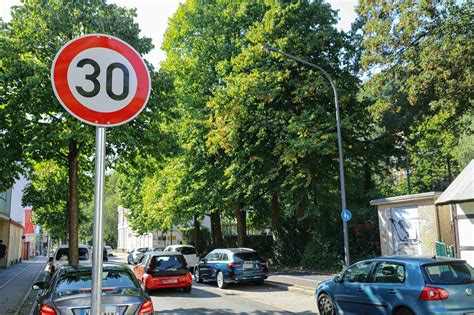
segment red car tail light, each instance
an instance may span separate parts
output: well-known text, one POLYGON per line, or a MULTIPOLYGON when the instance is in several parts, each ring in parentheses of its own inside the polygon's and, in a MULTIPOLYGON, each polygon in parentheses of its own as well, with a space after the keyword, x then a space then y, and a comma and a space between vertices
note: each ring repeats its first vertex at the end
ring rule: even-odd
POLYGON ((140 309, 138 314, 143 315, 152 315, 154 311, 153 306, 151 299, 145 301, 142 305, 140 309))
POLYGON ((57 315, 55 309, 45 304, 41 304, 39 312, 39 315, 57 315))
POLYGON ((435 287, 427 287, 429 286, 425 287, 424 288, 420 295, 419 300, 444 300, 448 299, 449 295, 448 291, 444 289, 435 287))
POLYGON ((237 267, 237 266, 241 266, 241 264, 238 264, 230 263, 226 265, 228 266, 226 267, 230 268, 237 267))

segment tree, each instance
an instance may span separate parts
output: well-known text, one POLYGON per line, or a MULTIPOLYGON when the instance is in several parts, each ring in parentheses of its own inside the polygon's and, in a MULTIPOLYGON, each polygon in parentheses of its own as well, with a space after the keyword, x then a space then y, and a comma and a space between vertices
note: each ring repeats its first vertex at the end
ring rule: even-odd
MULTIPOLYGON (((89 157, 93 156, 94 132, 93 127, 85 125, 66 113, 55 98, 49 81, 51 63, 57 51, 70 39, 88 33, 104 33, 119 37, 129 43, 140 53, 147 53, 152 48, 151 39, 139 37, 140 29, 134 21, 136 14, 135 10, 128 10, 99 0, 81 1, 70 1, 58 0, 46 1, 37 0, 24 2, 21 6, 13 7, 11 23, 3 24, 1 29, 2 49, 1 61, 2 69, 0 80, 2 87, 0 99, 2 102, 0 111, 1 121, 16 122, 7 124, 7 129, 3 133, 6 142, 21 141, 23 157, 36 161, 52 160, 67 165, 68 175, 68 196, 69 244, 70 248, 69 263, 73 265, 78 263, 77 245, 78 241, 78 215, 79 201, 78 197, 79 163, 81 154, 89 157)), ((114 128, 109 137, 115 144, 109 152, 122 152, 131 147, 139 149, 137 142, 142 143, 151 136, 144 132, 138 137, 132 137, 147 126, 147 121, 153 121, 148 117, 155 112, 150 108, 142 113, 143 117, 135 122, 123 127, 114 128)), ((91 159, 83 159, 89 163, 91 159)))
POLYGON ((463 146, 460 135, 469 129, 470 121, 465 117, 472 117, 472 57, 474 47, 472 37, 474 11, 472 2, 397 1, 374 2, 361 1, 358 9, 363 32, 362 53, 362 64, 365 70, 371 71, 378 70, 364 85, 363 95, 374 100, 371 110, 372 115, 377 121, 383 134, 392 135, 396 140, 393 145, 401 149, 395 157, 404 163, 405 157, 409 153, 411 175, 414 192, 442 189, 459 169, 458 155, 454 152, 456 147, 463 146))

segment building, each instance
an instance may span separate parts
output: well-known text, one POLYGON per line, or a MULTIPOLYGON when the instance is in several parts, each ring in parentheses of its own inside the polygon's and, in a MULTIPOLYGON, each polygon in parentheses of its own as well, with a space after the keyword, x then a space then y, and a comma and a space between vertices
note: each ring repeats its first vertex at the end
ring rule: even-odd
POLYGON ((457 257, 464 259, 472 266, 474 266, 474 160, 472 160, 466 167, 456 178, 436 201, 435 204, 438 206, 444 206, 449 208, 452 220, 453 228, 453 238, 456 251, 457 257))
POLYGON ((23 242, 22 237, 24 229, 23 225, 14 221, 11 217, 13 189, 8 189, 7 191, 0 193, 0 238, 7 247, 7 254, 4 260, 0 262, 0 268, 6 268, 22 260, 22 256, 23 242))
POLYGON ((436 242, 443 241, 448 245, 453 245, 453 237, 450 211, 448 206, 436 206, 435 202, 441 194, 441 192, 428 192, 418 194, 406 195, 374 200, 369 201, 371 205, 377 206, 379 223, 381 252, 383 256, 394 255, 417 255, 432 256, 436 254, 436 242))
MULTIPOLYGON (((128 251, 136 248, 143 247, 164 247, 175 244, 180 244, 183 240, 183 233, 177 229, 174 229, 170 231, 156 231, 142 235, 137 235, 130 226, 127 217, 127 210, 120 205, 118 208, 118 237, 117 250, 128 251)), ((210 228, 210 221, 207 216, 200 225, 204 227, 210 228)))

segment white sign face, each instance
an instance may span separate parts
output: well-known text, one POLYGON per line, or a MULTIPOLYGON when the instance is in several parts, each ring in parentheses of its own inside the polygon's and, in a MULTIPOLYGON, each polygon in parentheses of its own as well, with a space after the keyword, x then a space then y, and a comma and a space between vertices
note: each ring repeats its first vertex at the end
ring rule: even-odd
POLYGON ((60 49, 54 60, 51 71, 51 77, 54 91, 61 105, 70 113, 77 118, 85 122, 96 126, 107 127, 121 125, 135 118, 143 109, 147 102, 151 91, 151 81, 147 67, 141 57, 131 46, 119 39, 111 36, 99 34, 90 34, 71 40, 60 49))
POLYGON ((135 70, 127 59, 119 53, 107 48, 91 48, 78 54, 70 63, 67 75, 69 85, 74 96, 81 104, 90 109, 95 111, 108 113, 117 111, 128 105, 135 95, 137 88, 137 76, 135 70))

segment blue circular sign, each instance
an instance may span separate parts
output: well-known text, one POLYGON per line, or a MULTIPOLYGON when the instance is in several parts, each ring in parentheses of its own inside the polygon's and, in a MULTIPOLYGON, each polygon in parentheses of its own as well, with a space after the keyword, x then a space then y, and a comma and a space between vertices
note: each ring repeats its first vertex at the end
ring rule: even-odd
POLYGON ((342 220, 347 221, 349 221, 351 219, 352 215, 353 214, 349 211, 351 210, 346 209, 341 212, 341 216, 342 220))

